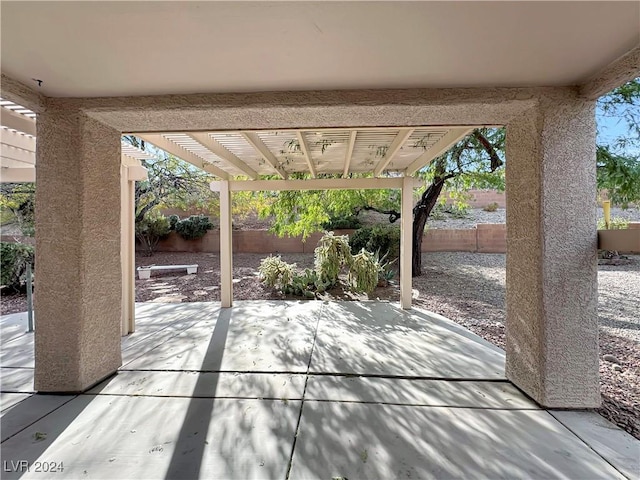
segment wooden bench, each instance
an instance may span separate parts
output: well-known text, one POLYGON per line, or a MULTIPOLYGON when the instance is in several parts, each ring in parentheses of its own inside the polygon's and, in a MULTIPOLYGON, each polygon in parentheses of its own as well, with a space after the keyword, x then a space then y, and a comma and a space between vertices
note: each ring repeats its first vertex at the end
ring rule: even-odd
POLYGON ((177 270, 186 269, 188 274, 196 274, 198 267, 197 263, 192 265, 166 265, 168 266, 155 265, 139 267, 137 269, 139 279, 150 279, 151 271, 155 270, 159 271, 166 270, 177 270))

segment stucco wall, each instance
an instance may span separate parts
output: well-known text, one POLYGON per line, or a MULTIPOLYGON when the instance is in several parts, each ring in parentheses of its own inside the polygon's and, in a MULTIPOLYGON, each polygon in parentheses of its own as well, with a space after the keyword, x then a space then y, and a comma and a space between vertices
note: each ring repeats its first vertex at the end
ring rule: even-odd
MULTIPOLYGON (((504 224, 478 224, 477 228, 469 229, 428 229, 423 237, 422 252, 434 252, 441 251, 456 252, 506 253, 506 229, 504 224)), ((233 232, 233 253, 313 253, 322 233, 314 233, 304 242, 301 237, 288 237, 280 238, 264 230, 243 230, 233 232)), ((174 232, 158 243, 157 252, 220 252, 220 239, 218 230, 212 230, 207 232, 202 239, 186 241, 174 232)), ((351 235, 354 230, 336 230, 335 233, 341 235, 351 235)))
POLYGON ((36 260, 39 292, 34 299, 39 318, 35 336, 35 389, 39 391, 82 391, 116 370, 121 364, 120 341, 121 287, 120 237, 120 133, 91 118, 52 102, 48 110, 39 116, 37 124, 38 145, 37 158, 36 260))
POLYGON ((553 407, 593 407, 599 405, 598 358, 596 231, 595 133, 594 104, 566 93, 541 98, 540 105, 514 119, 507 127, 506 162, 507 192, 507 336, 506 343, 507 357, 506 372, 508 378, 543 405, 553 407))

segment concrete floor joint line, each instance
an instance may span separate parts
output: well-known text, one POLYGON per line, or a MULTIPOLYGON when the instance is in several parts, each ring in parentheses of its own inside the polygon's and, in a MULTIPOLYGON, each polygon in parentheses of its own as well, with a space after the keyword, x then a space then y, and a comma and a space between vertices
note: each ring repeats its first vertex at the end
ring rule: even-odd
POLYGON ((289 480, 292 467, 296 444, 300 429, 301 421, 309 377, 309 374, 316 342, 322 312, 325 310, 325 306, 323 305, 320 310, 316 324, 306 372, 305 375, 305 379, 298 418, 290 455, 285 480, 289 480))
POLYGON ((619 473, 626 478, 629 478, 629 480, 633 480, 632 478, 627 476, 621 471, 609 460, 598 450, 594 448, 591 444, 587 442, 571 428, 567 425, 561 420, 554 416, 548 411, 546 412, 557 421, 567 430, 581 442, 585 445, 599 457, 608 464, 619 473))
MULTIPOLYGON (((78 395, 73 396, 65 402, 58 406, 52 410, 37 418, 32 422, 27 424, 22 428, 2 441, 1 443, 4 443, 14 437, 41 420, 50 415, 78 397, 80 396, 78 395)), ((29 398, 22 400, 10 408, 14 408, 22 403, 29 398)))

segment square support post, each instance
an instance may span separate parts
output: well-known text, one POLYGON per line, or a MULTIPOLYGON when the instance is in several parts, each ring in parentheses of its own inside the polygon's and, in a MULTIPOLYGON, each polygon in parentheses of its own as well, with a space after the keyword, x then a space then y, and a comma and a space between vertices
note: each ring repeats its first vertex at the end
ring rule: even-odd
POLYGON ((37 117, 37 163, 36 256, 38 292, 35 298, 35 308, 38 313, 38 324, 35 334, 35 389, 40 392, 82 392, 116 371, 121 364, 122 269, 121 260, 121 187, 120 180, 121 152, 120 133, 85 115, 66 100, 50 99, 46 111, 37 117))
POLYGON ((135 227, 135 180, 131 179, 129 173, 130 170, 128 166, 123 164, 121 167, 121 251, 122 273, 122 308, 121 331, 122 336, 135 332, 135 239, 134 235, 135 227))
POLYGON ((515 384, 543 406, 554 408, 591 408, 600 405, 598 346, 597 290, 596 175, 594 103, 577 97, 575 90, 567 88, 550 92, 539 100, 539 105, 514 118, 507 126, 506 161, 507 238, 506 325, 506 376, 515 384))
POLYGON ((412 244, 413 212, 413 189, 414 179, 411 177, 403 177, 401 195, 401 234, 400 257, 400 303, 402 309, 410 309, 412 301, 412 266, 411 262, 412 256, 412 244))
POLYGON ((232 229, 231 202, 231 193, 229 187, 229 181, 224 180, 219 182, 220 214, 220 263, 221 273, 220 277, 221 299, 221 307, 226 308, 231 307, 233 302, 233 288, 232 229))

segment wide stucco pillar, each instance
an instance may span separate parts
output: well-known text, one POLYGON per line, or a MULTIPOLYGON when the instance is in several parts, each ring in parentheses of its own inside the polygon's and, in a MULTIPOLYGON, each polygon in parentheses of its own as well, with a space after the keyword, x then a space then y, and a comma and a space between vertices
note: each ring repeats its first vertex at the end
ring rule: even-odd
POLYGON ((516 117, 507 127, 506 161, 507 237, 507 306, 506 377, 543 406, 554 408, 590 408, 600 405, 598 362, 596 193, 595 128, 594 103, 578 98, 571 88, 540 98, 539 105, 516 117))
POLYGON ((121 158, 120 133, 90 118, 62 101, 52 100, 46 111, 37 117, 37 163, 36 258, 37 292, 35 296, 35 308, 38 313, 38 323, 35 334, 35 390, 42 392, 77 392, 85 390, 117 370, 121 364, 120 331, 122 300, 120 246, 120 174, 121 158))

